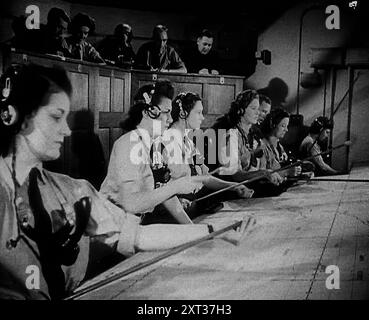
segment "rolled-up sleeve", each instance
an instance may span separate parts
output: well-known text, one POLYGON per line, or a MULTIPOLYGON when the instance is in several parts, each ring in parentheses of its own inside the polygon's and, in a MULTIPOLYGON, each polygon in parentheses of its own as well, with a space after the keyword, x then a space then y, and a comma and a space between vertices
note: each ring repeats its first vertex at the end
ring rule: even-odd
MULTIPOLYGON (((101 186, 100 192, 115 203, 124 208, 125 208, 126 199, 137 193, 154 190, 154 180, 150 165, 150 158, 144 144, 135 132, 131 132, 118 139, 114 144, 109 163, 107 176, 101 186)), ((155 208, 149 208, 148 211, 152 211, 155 208)))
POLYGON ((139 230, 140 218, 132 214, 126 212, 112 203, 99 193, 91 186, 92 192, 92 205, 90 219, 86 232, 90 236, 107 245, 117 247, 117 251, 125 256, 132 256, 135 252, 135 245, 139 230))
POLYGON ((137 216, 133 215, 126 214, 126 218, 120 229, 120 234, 118 242, 117 251, 125 256, 130 256, 134 254, 136 249, 135 244, 137 243, 137 239, 139 235, 140 227, 139 229, 140 220, 137 216))

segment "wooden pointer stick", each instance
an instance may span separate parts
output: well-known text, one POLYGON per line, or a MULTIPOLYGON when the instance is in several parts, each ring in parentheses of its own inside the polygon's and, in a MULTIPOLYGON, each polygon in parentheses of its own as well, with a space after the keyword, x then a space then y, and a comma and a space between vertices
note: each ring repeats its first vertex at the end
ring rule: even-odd
MULTIPOLYGON (((202 242, 213 238, 232 229, 236 229, 242 224, 243 220, 241 220, 234 223, 219 230, 213 232, 201 238, 189 242, 176 247, 162 254, 147 261, 138 264, 114 275, 106 279, 100 281, 85 288, 75 291, 76 292, 64 300, 71 300, 82 296, 102 288, 116 281, 118 281, 122 278, 132 273, 154 264, 166 258, 183 251, 198 244, 202 242)), ((253 219, 254 218, 248 217, 245 228, 245 232, 248 227, 253 219)))
POLYGON ((216 191, 200 198, 199 199, 195 199, 194 202, 203 200, 210 197, 234 188, 240 185, 248 184, 249 183, 265 178, 269 175, 273 173, 279 172, 300 165, 303 161, 307 161, 324 154, 326 154, 336 149, 341 148, 345 146, 348 146, 352 143, 349 141, 344 142, 344 143, 337 146, 331 148, 325 151, 312 156, 310 156, 302 160, 299 160, 293 163, 281 168, 273 170, 269 172, 265 172, 256 177, 239 182, 235 184, 222 189, 216 191))
POLYGON ((328 178, 324 178, 316 177, 318 178, 313 178, 309 180, 312 181, 318 181, 335 182, 349 182, 368 183, 369 181, 369 179, 347 179, 331 178, 333 179, 328 178))

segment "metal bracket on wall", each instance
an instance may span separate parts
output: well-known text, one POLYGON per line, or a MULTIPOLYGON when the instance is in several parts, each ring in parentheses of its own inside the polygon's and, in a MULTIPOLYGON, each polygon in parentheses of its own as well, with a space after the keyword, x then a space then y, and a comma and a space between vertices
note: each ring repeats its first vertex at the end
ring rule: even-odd
POLYGON ((155 81, 157 80, 157 74, 152 74, 152 80, 155 81))
POLYGON ((220 77, 220 84, 224 84, 225 82, 225 78, 224 77, 220 77))

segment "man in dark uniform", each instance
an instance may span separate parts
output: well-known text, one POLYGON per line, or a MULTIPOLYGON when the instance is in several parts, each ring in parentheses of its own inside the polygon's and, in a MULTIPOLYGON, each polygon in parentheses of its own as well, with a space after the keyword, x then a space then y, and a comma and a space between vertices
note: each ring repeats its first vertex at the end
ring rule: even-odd
POLYGON ((198 35, 196 44, 194 43, 190 46, 185 54, 185 62, 189 73, 210 74, 220 74, 220 64, 218 55, 216 51, 212 50, 213 42, 213 36, 211 32, 205 29, 198 35))

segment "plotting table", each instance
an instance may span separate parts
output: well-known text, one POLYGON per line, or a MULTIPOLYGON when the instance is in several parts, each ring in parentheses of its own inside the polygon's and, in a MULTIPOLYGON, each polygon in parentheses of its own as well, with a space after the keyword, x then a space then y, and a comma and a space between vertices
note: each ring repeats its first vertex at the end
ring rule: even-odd
MULTIPOLYGON (((225 219, 231 223, 235 219, 248 215, 255 217, 257 222, 249 235, 245 237, 238 247, 219 239, 209 240, 130 275, 110 285, 81 297, 83 299, 365 299, 369 298, 369 183, 325 182, 314 181, 294 186, 278 197, 270 198, 242 200, 226 203, 222 211, 210 216, 199 218, 204 222, 209 222, 219 219, 225 219), (326 280, 330 275, 326 273, 326 266, 335 265, 339 270, 339 289, 327 289, 326 280)), ((137 254, 85 284, 85 286, 160 254, 159 252, 137 254)), ((369 167, 359 167, 353 169, 350 174, 338 178, 369 179, 369 167)))

